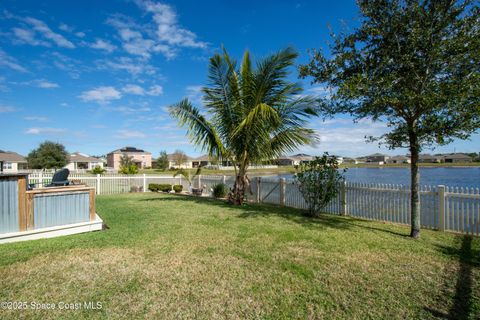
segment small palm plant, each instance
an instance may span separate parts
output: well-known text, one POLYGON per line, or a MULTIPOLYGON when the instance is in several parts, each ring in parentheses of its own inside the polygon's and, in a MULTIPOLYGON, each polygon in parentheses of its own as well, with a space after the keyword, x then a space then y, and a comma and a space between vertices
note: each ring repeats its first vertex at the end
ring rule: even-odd
POLYGON ((286 79, 289 73, 288 68, 292 67, 298 54, 291 48, 287 48, 260 61, 253 68, 249 52, 246 50, 239 70, 224 48, 222 55, 218 54, 210 58, 209 75, 209 84, 203 88, 205 113, 185 99, 170 107, 170 114, 186 127, 192 142, 206 150, 210 156, 223 160, 231 161, 234 165, 236 179, 233 188, 229 194, 229 201, 235 204, 242 204, 250 184, 247 172, 250 165, 273 159, 287 152, 292 152, 302 145, 313 143, 317 138, 314 131, 305 127, 308 118, 317 115, 315 108, 316 101, 311 97, 300 95, 303 90, 299 84, 290 82, 286 79))
MULTIPOLYGON (((201 168, 199 167, 193 175, 190 175, 190 171, 185 169, 178 169, 173 176, 175 177, 180 175, 181 176, 185 178, 189 183, 189 184, 191 188, 194 178, 200 175, 201 173, 201 168)), ((199 187, 200 189, 200 186, 199 187)))

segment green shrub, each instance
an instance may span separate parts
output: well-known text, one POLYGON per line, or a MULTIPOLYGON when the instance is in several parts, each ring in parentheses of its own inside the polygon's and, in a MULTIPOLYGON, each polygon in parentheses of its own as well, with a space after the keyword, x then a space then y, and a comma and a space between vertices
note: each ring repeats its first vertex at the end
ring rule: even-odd
POLYGON ((172 185, 170 184, 161 184, 151 183, 148 185, 148 189, 153 192, 170 192, 172 189, 172 185))
POLYGON ((213 186, 213 196, 216 198, 224 198, 227 194, 228 192, 226 184, 220 183, 213 186))
POLYGON ((172 189, 172 185, 170 184, 161 184, 157 185, 159 186, 159 191, 164 192, 170 192, 172 189))
POLYGON ((150 190, 152 192, 158 192, 158 184, 152 183, 151 182, 148 186, 148 190, 150 190))
POLYGON ((130 164, 132 165, 125 166, 121 166, 120 169, 120 173, 125 174, 137 174, 138 172, 138 167, 134 164, 130 164))
POLYGON ((105 173, 106 170, 103 168, 99 166, 95 166, 91 171, 92 174, 101 174, 105 173))
POLYGON ((181 193, 183 189, 183 185, 175 185, 174 184, 173 189, 175 192, 176 193, 181 193))
POLYGON ((337 159, 328 155, 328 153, 324 153, 323 157, 316 157, 311 161, 305 164, 300 165, 300 170, 296 175, 296 179, 299 184, 299 189, 308 206, 308 214, 311 216, 318 216, 331 201, 336 198, 340 191, 339 189, 339 185, 344 179, 344 175, 339 171, 337 159))

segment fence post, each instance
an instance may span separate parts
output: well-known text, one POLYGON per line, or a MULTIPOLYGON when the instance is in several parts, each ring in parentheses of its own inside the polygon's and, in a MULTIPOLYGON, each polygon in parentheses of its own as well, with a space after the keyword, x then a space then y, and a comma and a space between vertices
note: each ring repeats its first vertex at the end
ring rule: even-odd
POLYGON ((98 196, 100 193, 100 174, 97 174, 96 177, 96 192, 98 196))
POLYGON ((146 188, 147 190, 146 185, 147 185, 146 180, 146 174, 143 174, 143 192, 146 192, 146 188))
POLYGON ((280 186, 280 205, 285 206, 286 202, 286 180, 285 178, 281 178, 279 181, 280 186))
POLYGON ((445 186, 443 185, 439 185, 437 186, 438 200, 438 227, 439 231, 445 231, 445 186))
POLYGON ((340 189, 341 197, 341 215, 345 215, 344 216, 348 214, 347 209, 346 192, 347 188, 346 187, 346 181, 342 181, 341 186, 341 191, 340 189))
POLYGON ((259 203, 260 203, 261 199, 261 177, 257 177, 256 194, 256 202, 259 203))
POLYGON ((202 188, 201 185, 201 175, 198 175, 198 188, 201 189, 202 188))
POLYGON ((39 172, 39 188, 42 188, 43 186, 43 170, 39 172))
POLYGON ((226 184, 226 177, 224 174, 222 178, 222 182, 225 186, 226 184))

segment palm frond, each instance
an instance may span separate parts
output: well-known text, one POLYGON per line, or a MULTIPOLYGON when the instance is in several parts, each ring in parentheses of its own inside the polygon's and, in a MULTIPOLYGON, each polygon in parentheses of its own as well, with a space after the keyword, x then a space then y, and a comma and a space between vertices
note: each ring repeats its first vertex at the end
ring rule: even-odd
POLYGON ((238 134, 245 130, 249 132, 252 136, 268 138, 268 128, 273 125, 274 126, 280 124, 280 119, 276 110, 272 107, 264 103, 260 103, 251 110, 250 111, 232 134, 232 138, 236 138, 238 134))
POLYGON ((187 131, 192 142, 197 145, 201 146, 205 150, 207 150, 210 155, 221 158, 225 152, 223 144, 221 140, 218 136, 215 129, 209 121, 200 113, 199 109, 195 107, 186 99, 185 99, 180 102, 169 107, 170 115, 178 120, 180 125, 187 127, 187 131))
POLYGON ((296 127, 286 127, 279 131, 271 138, 270 143, 270 147, 268 148, 271 158, 274 158, 286 153, 295 151, 297 148, 303 145, 314 145, 319 142, 318 136, 316 134, 314 130, 295 126, 296 127))
POLYGON ((286 79, 289 73, 288 68, 294 65, 294 60, 298 57, 298 53, 293 48, 289 47, 276 53, 257 63, 257 67, 255 77, 255 85, 256 89, 255 100, 256 104, 263 102, 273 105, 276 105, 284 99, 286 94, 290 95, 291 94, 298 93, 302 90, 298 85, 290 83, 286 79))

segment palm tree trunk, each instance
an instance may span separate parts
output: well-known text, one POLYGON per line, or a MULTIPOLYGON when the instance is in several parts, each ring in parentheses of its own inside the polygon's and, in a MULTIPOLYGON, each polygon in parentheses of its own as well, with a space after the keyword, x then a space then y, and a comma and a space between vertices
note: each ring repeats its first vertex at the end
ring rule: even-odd
POLYGON ((411 231, 410 236, 413 238, 419 238, 420 234, 420 229, 421 225, 420 221, 420 209, 419 186, 420 178, 418 162, 419 158, 419 148, 417 138, 415 134, 410 134, 410 144, 411 162, 410 166, 411 170, 411 231))
POLYGON ((229 202, 236 205, 240 205, 243 204, 245 197, 245 192, 249 185, 249 181, 246 172, 245 168, 240 167, 232 190, 229 195, 229 202))

